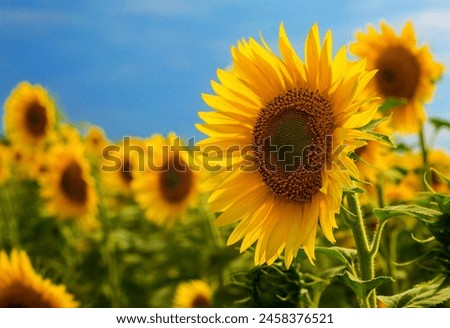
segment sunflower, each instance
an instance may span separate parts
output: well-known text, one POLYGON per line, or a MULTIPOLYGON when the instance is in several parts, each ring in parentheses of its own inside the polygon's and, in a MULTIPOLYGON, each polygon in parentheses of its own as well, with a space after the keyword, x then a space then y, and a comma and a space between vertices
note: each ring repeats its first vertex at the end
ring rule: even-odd
POLYGON ((90 174, 90 168, 88 163, 84 156, 84 151, 78 143, 73 144, 59 145, 54 147, 48 155, 45 165, 46 169, 41 176, 39 181, 41 184, 41 196, 46 202, 45 207, 48 214, 57 218, 64 219, 73 219, 80 223, 80 225, 88 229, 95 228, 96 224, 95 216, 97 209, 97 198, 94 181, 90 174))
POLYGON ((78 306, 78 302, 75 301, 73 296, 67 292, 65 285, 54 285, 49 279, 44 279, 34 271, 29 258, 27 254, 23 251, 12 250, 10 257, 3 251, 0 252, 0 308, 72 308, 78 306))
POLYGON ((132 186, 136 200, 145 211, 145 214, 148 219, 160 225, 172 226, 176 219, 181 219, 188 209, 196 204, 197 198, 199 191, 199 184, 201 175, 199 167, 194 158, 185 146, 180 142, 180 138, 172 133, 166 138, 160 135, 154 135, 148 140, 147 147, 149 152, 148 157, 148 163, 146 163, 146 170, 137 172, 135 178, 132 182, 132 186))
POLYGON ((228 239, 228 246, 242 239, 241 251, 245 250, 257 241, 255 253, 255 264, 273 263, 284 251, 284 262, 288 268, 301 245, 310 259, 314 260, 315 235, 319 224, 327 239, 334 243, 333 229, 337 227, 334 215, 339 211, 344 187, 352 187, 351 176, 358 177, 358 170, 348 154, 365 144, 366 134, 355 129, 368 123, 376 111, 376 107, 361 112, 359 98, 363 90, 375 73, 366 71, 364 61, 349 62, 343 46, 332 59, 332 33, 328 31, 321 47, 318 26, 314 24, 307 37, 305 45, 305 63, 301 60, 294 50, 281 23, 279 37, 280 58, 273 52, 262 39, 262 45, 253 39, 240 41, 237 46, 232 48, 233 66, 230 70, 218 70, 219 83, 212 81, 212 87, 216 95, 203 94, 203 100, 216 111, 198 113, 206 124, 197 124, 198 129, 210 137, 198 143, 207 157, 212 154, 219 153, 224 156, 212 178, 206 181, 205 188, 213 190, 209 199, 210 211, 223 212, 215 223, 220 226, 240 221, 228 239))
MULTIPOLYGON (((442 176, 450 177, 450 155, 446 151, 438 149, 432 149, 429 154, 429 159, 430 167, 438 171, 442 176)), ((431 171, 428 178, 429 180, 429 184, 434 191, 438 193, 448 193, 450 189, 448 183, 444 180, 445 179, 433 170, 431 171)))
POLYGON ((410 171, 400 180, 395 182, 389 181, 384 185, 386 198, 389 203, 395 203, 408 201, 412 200, 416 196, 418 191, 420 191, 421 187, 421 181, 416 173, 410 171))
POLYGON ((404 133, 418 132, 422 123, 426 121, 426 116, 423 104, 431 100, 435 87, 435 82, 442 76, 444 68, 442 64, 435 62, 429 49, 426 45, 418 47, 412 22, 407 22, 403 28, 401 35, 396 35, 393 29, 384 22, 380 22, 381 32, 377 32, 373 26, 369 25, 367 34, 359 31, 356 35, 357 41, 350 45, 350 51, 357 56, 367 59, 367 69, 377 69, 378 72, 369 87, 385 99, 394 98, 401 98, 405 100, 405 104, 395 107, 392 111, 392 126, 397 130, 404 133))
POLYGON ((34 155, 34 151, 31 151, 31 148, 23 147, 19 144, 13 143, 8 145, 8 149, 10 162, 10 170, 15 179, 22 180, 30 178, 30 172, 32 172, 33 160, 34 155))
POLYGON ((87 131, 86 135, 84 139, 86 150, 89 155, 94 158, 101 158, 104 149, 110 143, 107 139, 105 133, 101 127, 95 126, 91 126, 87 131))
POLYGON ((9 148, 3 145, 0 145, 0 186, 6 181, 7 181, 10 175, 10 155, 9 148))
MULTIPOLYGON (((359 159, 356 164, 360 173, 360 179, 374 184, 380 181, 380 177, 388 168, 388 161, 385 159, 390 155, 389 151, 390 149, 387 144, 372 140, 367 142, 367 145, 364 146, 355 150, 355 152, 359 159)), ((374 131, 387 135, 391 135, 393 131, 388 127, 389 121, 385 121, 374 129, 374 131)))
POLYGON ((38 85, 32 85, 28 82, 22 82, 11 92, 4 105, 5 110, 4 117, 4 125, 7 138, 13 143, 19 144, 22 146, 33 146, 42 145, 54 135, 54 127, 56 119, 56 108, 53 100, 42 86, 38 85))
POLYGON ((212 296, 212 289, 209 284, 202 280, 191 280, 191 281, 180 283, 177 287, 174 295, 173 306, 176 308, 206 308, 212 306, 211 302, 212 296))
POLYGON ((137 138, 125 137, 120 143, 113 145, 106 146, 101 150, 98 146, 98 149, 103 157, 103 163, 101 169, 102 182, 105 187, 105 192, 108 194, 131 194, 131 183, 132 183, 135 171, 143 171, 146 154, 146 149, 144 141, 137 138))

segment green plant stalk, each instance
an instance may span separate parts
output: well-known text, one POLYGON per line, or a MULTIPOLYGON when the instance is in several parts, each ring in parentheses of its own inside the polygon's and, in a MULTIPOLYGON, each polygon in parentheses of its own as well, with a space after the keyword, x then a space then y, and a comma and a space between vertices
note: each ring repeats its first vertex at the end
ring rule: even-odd
MULTIPOLYGON (((349 222, 355 241, 358 257, 360 276, 361 280, 366 280, 366 281, 374 279, 374 260, 375 256, 369 244, 365 227, 358 197, 356 193, 354 193, 348 196, 348 205, 349 211, 355 215, 355 218, 349 222)), ((374 289, 360 301, 362 306, 376 308, 376 293, 374 289)))
POLYGON ((419 132, 419 139, 422 156, 423 164, 424 171, 426 171, 428 167, 429 164, 428 151, 425 138, 424 129, 423 125, 421 125, 419 132))
POLYGON ((101 244, 102 256, 104 257, 107 267, 108 274, 109 294, 112 307, 117 308, 121 307, 121 286, 116 256, 116 247, 114 242, 111 237, 112 224, 111 219, 107 210, 102 201, 100 201, 104 199, 101 193, 101 186, 97 185, 100 200, 99 205, 99 215, 101 223, 101 227, 103 236, 101 240, 101 244))
POLYGON ((10 247, 20 249, 20 243, 19 228, 17 222, 17 213, 16 208, 14 204, 16 198, 16 190, 12 190, 16 187, 16 181, 13 181, 7 185, 1 188, 2 197, 2 204, 4 219, 4 223, 6 223, 7 230, 8 230, 7 234, 9 239, 10 247))

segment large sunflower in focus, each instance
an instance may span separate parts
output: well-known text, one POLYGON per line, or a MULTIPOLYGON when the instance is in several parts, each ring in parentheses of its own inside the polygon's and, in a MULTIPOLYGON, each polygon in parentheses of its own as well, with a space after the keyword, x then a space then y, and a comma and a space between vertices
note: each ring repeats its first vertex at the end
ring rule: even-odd
POLYGON ((61 219, 72 219, 76 221, 83 227, 87 229, 92 229, 96 227, 97 223, 95 217, 97 210, 97 197, 94 180, 90 174, 90 167, 84 155, 83 149, 79 143, 55 146, 49 154, 45 164, 46 170, 40 177, 41 187, 41 195, 46 201, 45 207, 48 214, 61 219))
POLYGON ((195 159, 184 145, 180 142, 180 138, 172 133, 166 138, 160 135, 155 135, 150 138, 147 143, 148 155, 148 160, 145 165, 147 169, 135 173, 132 183, 132 188, 135 199, 141 207, 145 210, 145 214, 148 219, 160 225, 172 226, 176 219, 180 219, 186 213, 187 209, 195 205, 199 192, 199 187, 200 175, 199 166, 195 159))
POLYGON ((429 49, 426 45, 418 47, 413 26, 411 22, 406 23, 400 35, 396 35, 392 28, 385 23, 381 22, 381 33, 377 32, 373 26, 369 26, 367 34, 359 31, 356 35, 357 41, 350 45, 350 51, 357 56, 367 59, 367 69, 378 69, 378 72, 369 86, 384 98, 403 98, 407 103, 394 108, 392 112, 392 124, 395 129, 401 132, 417 132, 426 118, 423 104, 431 99, 435 88, 435 83, 443 74, 443 65, 435 62, 429 49))
POLYGON ((64 285, 54 285, 49 279, 43 279, 40 275, 35 272, 27 255, 24 251, 13 250, 9 258, 4 251, 0 251, 0 308, 70 308, 78 306, 78 302, 75 301, 72 295, 67 292, 64 285))
POLYGON ((6 136, 14 143, 20 144, 22 146, 32 146, 41 145, 54 134, 54 126, 56 119, 56 108, 53 100, 42 86, 38 85, 32 85, 27 82, 21 82, 11 93, 4 105, 5 110, 4 117, 4 123, 6 136))
POLYGON ((240 221, 228 239, 228 244, 232 244, 242 239, 241 252, 256 242, 255 264, 272 263, 284 251, 284 262, 288 268, 299 248, 303 246, 310 260, 314 259, 315 236, 319 224, 327 239, 334 242, 333 229, 337 227, 334 215, 339 211, 344 187, 352 187, 351 176, 358 177, 358 170, 348 154, 364 144, 365 134, 354 129, 369 123, 377 108, 359 111, 362 91, 375 73, 366 71, 364 62, 348 62, 344 47, 332 59, 332 35, 329 31, 321 45, 318 26, 314 25, 308 34, 305 45, 305 63, 297 56, 281 24, 279 36, 280 57, 275 54, 264 41, 260 44, 253 39, 240 41, 237 46, 232 48, 233 66, 230 71, 218 70, 219 83, 211 82, 215 95, 204 95, 203 100, 216 111, 198 113, 206 124, 199 124, 198 129, 210 137, 199 143, 206 156, 219 153, 223 155, 221 168, 212 179, 206 182, 205 187, 213 190, 209 200, 211 211, 222 212, 216 222, 219 226, 240 221))

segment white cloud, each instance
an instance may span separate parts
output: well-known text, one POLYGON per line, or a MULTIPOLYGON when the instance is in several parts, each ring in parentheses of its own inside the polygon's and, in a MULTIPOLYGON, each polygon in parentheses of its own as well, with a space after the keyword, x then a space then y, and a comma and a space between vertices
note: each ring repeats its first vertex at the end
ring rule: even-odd
POLYGON ((415 24, 415 25, 430 28, 436 28, 447 31, 450 31, 450 9, 445 10, 435 10, 425 11, 411 17, 415 24))

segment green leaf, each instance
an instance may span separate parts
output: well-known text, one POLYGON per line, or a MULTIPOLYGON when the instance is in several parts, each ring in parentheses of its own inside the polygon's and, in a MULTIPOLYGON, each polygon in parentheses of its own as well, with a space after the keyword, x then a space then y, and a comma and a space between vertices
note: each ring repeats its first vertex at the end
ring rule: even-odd
POLYGON ((344 194, 350 194, 359 193, 363 193, 365 192, 362 188, 358 187, 355 186, 350 189, 344 189, 344 194))
POLYGON ((374 214, 381 220, 386 220, 393 217, 401 215, 406 215, 414 217, 420 220, 426 222, 430 222, 426 219, 432 218, 433 219, 442 214, 441 212, 429 208, 423 207, 416 205, 396 205, 394 206, 387 206, 383 208, 377 208, 373 210, 374 214))
POLYGON ((344 264, 351 264, 352 260, 357 256, 357 254, 356 250, 342 247, 316 247, 315 249, 316 253, 322 254, 335 259, 343 263, 344 264))
POLYGON ((332 276, 337 281, 342 282, 352 289, 355 294, 356 294, 358 298, 364 298, 373 290, 384 284, 389 283, 395 281, 390 277, 382 276, 369 280, 361 280, 351 274, 347 270, 343 274, 332 276))
POLYGON ((377 132, 371 131, 367 131, 367 133, 374 137, 376 140, 386 144, 387 145, 393 148, 397 148, 396 147, 395 143, 390 136, 377 132))
POLYGON ((391 115, 376 119, 374 119, 364 126, 360 128, 361 131, 370 132, 368 131, 373 131, 375 127, 376 127, 380 124, 390 119, 391 115))
POLYGON ((447 194, 442 194, 432 193, 431 196, 433 199, 438 205, 442 213, 450 213, 450 196, 447 194))
POLYGON ((450 129, 450 121, 445 120, 441 118, 430 118, 430 123, 437 129, 439 129, 443 127, 449 129, 450 129))
POLYGON ((386 112, 397 107, 399 107, 405 104, 406 104, 406 99, 404 98, 388 97, 379 108, 378 110, 381 112, 386 112))
POLYGON ((422 283, 402 293, 390 296, 378 296, 378 299, 389 307, 394 308, 419 308, 435 306, 450 299, 450 286, 445 286, 444 282, 447 278, 443 275, 441 275, 430 281, 422 283))

